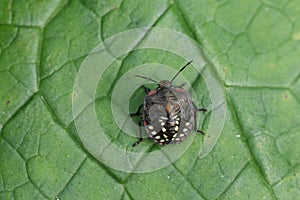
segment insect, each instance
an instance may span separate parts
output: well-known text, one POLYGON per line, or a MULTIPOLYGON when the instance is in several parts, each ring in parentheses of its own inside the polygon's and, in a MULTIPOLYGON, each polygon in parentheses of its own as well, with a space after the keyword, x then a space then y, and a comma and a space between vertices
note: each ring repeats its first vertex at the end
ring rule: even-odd
POLYGON ((173 80, 193 61, 190 61, 179 70, 171 80, 172 81, 164 80, 158 82, 150 78, 138 75, 135 76, 152 81, 158 85, 156 89, 152 90, 142 85, 146 93, 146 97, 144 99, 144 103, 139 106, 137 112, 129 115, 132 116, 136 116, 140 117, 139 122, 139 133, 140 137, 138 141, 131 146, 135 146, 143 141, 141 125, 143 124, 148 135, 154 142, 160 145, 164 145, 182 142, 189 134, 193 128, 199 133, 204 134, 202 130, 197 130, 196 116, 198 111, 206 112, 207 110, 202 108, 198 109, 192 100, 189 93, 182 88, 183 85, 176 87, 172 85, 173 80))

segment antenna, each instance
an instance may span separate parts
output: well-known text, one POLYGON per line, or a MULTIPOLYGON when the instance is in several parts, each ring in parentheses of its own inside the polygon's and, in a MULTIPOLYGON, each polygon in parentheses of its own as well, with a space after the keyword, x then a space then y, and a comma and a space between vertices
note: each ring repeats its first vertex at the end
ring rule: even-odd
POLYGON ((150 78, 144 76, 138 75, 134 75, 136 76, 144 79, 149 80, 157 84, 160 84, 158 82, 150 78))
POLYGON ((190 61, 178 71, 174 77, 172 78, 170 82, 172 83, 173 80, 186 68, 189 64, 193 62, 193 60, 190 61))

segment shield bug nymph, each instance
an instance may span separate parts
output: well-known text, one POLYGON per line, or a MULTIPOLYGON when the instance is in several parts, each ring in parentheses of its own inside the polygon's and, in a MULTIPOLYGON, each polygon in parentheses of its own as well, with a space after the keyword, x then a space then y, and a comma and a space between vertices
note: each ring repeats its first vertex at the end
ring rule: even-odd
POLYGON ((180 86, 176 87, 172 85, 173 80, 193 61, 190 61, 180 69, 170 81, 164 80, 158 82, 150 78, 138 75, 135 76, 149 80, 157 84, 157 89, 152 90, 142 85, 146 93, 144 103, 140 105, 136 113, 129 114, 132 116, 140 116, 139 125, 139 129, 140 139, 131 146, 135 146, 142 142, 143 139, 141 133, 141 127, 143 124, 149 137, 155 142, 160 145, 164 145, 176 143, 179 143, 185 139, 193 129, 202 134, 204 134, 201 130, 197 130, 197 112, 199 111, 206 112, 206 109, 198 109, 193 102, 189 93, 180 86))

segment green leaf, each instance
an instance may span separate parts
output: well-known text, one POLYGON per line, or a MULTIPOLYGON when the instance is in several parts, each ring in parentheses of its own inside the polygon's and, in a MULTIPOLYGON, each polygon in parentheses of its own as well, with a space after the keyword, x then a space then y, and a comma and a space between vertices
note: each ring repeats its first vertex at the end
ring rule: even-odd
MULTIPOLYGON (((149 1, 119 0, 107 1, 101 0, 11 1, 0 1, 0 195, 0 199, 297 199, 300 194, 300 146, 300 70, 298 66, 300 62, 300 2, 296 0, 248 0, 176 1, 160 0, 149 1), (219 139, 211 152, 204 158, 199 158, 199 150, 204 146, 208 137, 190 133, 191 144, 180 158, 168 166, 158 170, 145 173, 135 173, 118 171, 97 160, 82 139, 72 112, 72 99, 79 97, 73 91, 77 73, 91 51, 100 43, 116 34, 139 27, 160 27, 178 31, 192 38, 206 51, 207 55, 200 50, 199 56, 207 60, 209 69, 221 83, 226 97, 226 120, 219 139)), ((148 138, 134 149, 131 145, 137 138, 118 127, 112 110, 114 90, 121 78, 137 66, 149 63, 160 63, 177 70, 186 63, 186 58, 158 49, 139 49, 123 55, 114 61, 105 71, 98 83, 95 96, 95 109, 98 121, 112 144, 106 147, 102 147, 98 154, 105 153, 109 147, 115 145, 121 149, 136 153, 157 151, 161 149, 148 138)), ((205 81, 205 72, 201 76, 191 67, 182 72, 195 93, 192 98, 198 102, 198 106, 211 108, 211 92, 205 81)), ((129 107, 130 112, 135 112, 139 104, 143 103, 144 94, 142 89, 137 89, 130 98, 129 107)), ((212 123, 211 112, 200 114, 198 127, 206 132, 212 123)), ((136 169, 148 158, 145 156, 138 159, 128 158, 131 163, 137 162, 136 169)), ((135 38, 140 46, 151 34, 147 32, 144 36, 135 38)), ((157 35, 157 41, 163 44, 162 36, 157 35)), ((94 108, 90 106, 81 110, 84 112, 94 108)), ((81 119, 82 112, 74 117, 81 119)), ((116 157, 112 156, 111 160, 117 163, 116 157)), ((173 145, 175 150, 181 146, 173 145)), ((168 154, 162 154, 169 160, 168 154)))

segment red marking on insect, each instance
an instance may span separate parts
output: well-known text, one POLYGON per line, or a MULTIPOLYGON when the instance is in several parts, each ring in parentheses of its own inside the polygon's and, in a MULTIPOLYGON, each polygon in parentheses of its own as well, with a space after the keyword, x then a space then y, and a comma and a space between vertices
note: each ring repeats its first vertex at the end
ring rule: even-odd
POLYGON ((176 88, 174 89, 178 92, 182 92, 182 93, 186 91, 182 88, 176 88))
POLYGON ((156 94, 158 92, 156 90, 152 90, 146 95, 148 96, 152 96, 156 94))

